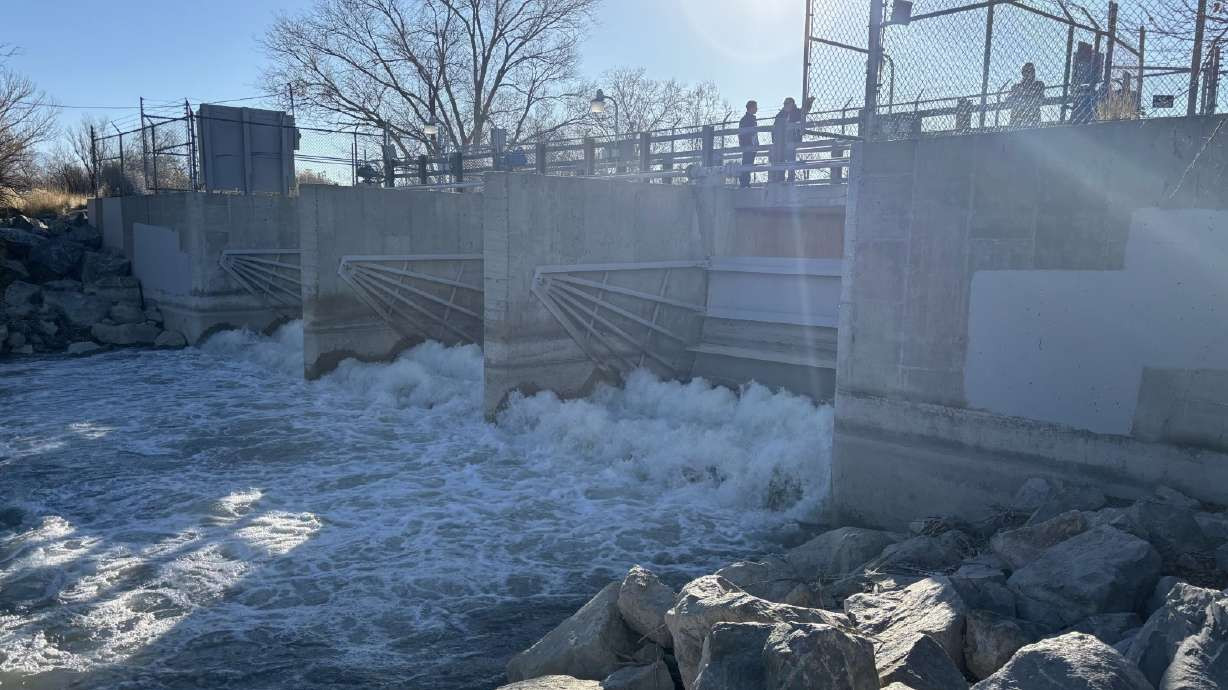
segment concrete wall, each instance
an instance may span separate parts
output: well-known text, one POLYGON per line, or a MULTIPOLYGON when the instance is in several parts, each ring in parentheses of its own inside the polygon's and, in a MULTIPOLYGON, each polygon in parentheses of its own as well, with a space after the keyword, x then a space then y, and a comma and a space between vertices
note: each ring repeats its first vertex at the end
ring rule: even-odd
MULTIPOLYGON (((720 189, 677 185, 660 185, 507 173, 487 174, 484 193, 485 315, 485 410, 491 415, 511 391, 552 390, 566 397, 584 394, 598 379, 595 366, 531 291, 534 273, 538 266, 684 260, 702 260, 716 253, 718 247, 729 246, 733 226, 732 199, 720 189)), ((702 287, 689 298, 702 304, 702 287)))
POLYGON ((145 299, 161 308, 167 329, 181 331, 192 344, 209 332, 222 328, 247 327, 259 330, 292 316, 241 289, 217 263, 225 249, 297 249, 297 218, 293 212, 293 201, 283 197, 254 195, 246 196, 186 192, 141 196, 98 199, 105 245, 122 251, 133 260, 133 273, 141 282, 145 299))
POLYGON ((367 360, 387 359, 415 341, 398 333, 367 307, 337 273, 341 257, 349 255, 466 254, 482 252, 483 195, 479 193, 449 193, 433 191, 391 190, 369 187, 346 187, 303 185, 297 201, 301 237, 303 277, 304 358, 305 374, 310 380, 326 373, 347 356, 367 360))
POLYGON ((1159 480, 1206 500, 1228 501, 1228 459, 1224 426, 1228 387, 1222 270, 1228 233, 1228 137, 1211 138, 1220 118, 1113 123, 910 141, 866 143, 856 153, 848 213, 838 359, 837 430, 833 477, 834 508, 840 518, 892 525, 926 513, 982 512, 1034 474, 1089 478, 1127 496, 1159 480))

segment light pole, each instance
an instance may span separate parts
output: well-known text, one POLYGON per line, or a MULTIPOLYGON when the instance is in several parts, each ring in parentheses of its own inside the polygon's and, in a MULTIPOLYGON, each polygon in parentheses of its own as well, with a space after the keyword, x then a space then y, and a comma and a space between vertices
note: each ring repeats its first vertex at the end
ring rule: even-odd
POLYGON ((590 102, 590 112, 594 114, 604 114, 607 100, 614 105, 614 120, 613 127, 615 136, 618 137, 618 104, 615 98, 605 95, 600 87, 590 102))

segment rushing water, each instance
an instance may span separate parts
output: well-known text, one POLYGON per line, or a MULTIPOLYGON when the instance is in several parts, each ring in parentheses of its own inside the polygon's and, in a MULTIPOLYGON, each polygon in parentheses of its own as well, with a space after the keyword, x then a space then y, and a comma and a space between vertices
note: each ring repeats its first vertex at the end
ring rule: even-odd
POLYGON ((121 351, 83 359, 25 359, 0 362, 0 687, 330 687, 489 688, 500 684, 505 662, 636 562, 656 570, 674 585, 733 559, 776 549, 799 538, 799 522, 815 514, 827 478, 831 409, 753 386, 740 395, 699 382, 682 385, 635 374, 623 390, 603 389, 587 400, 562 402, 547 394, 513 401, 496 427, 481 421, 481 352, 473 347, 420 346, 389 365, 347 363, 317 383, 301 381, 301 326, 292 323, 270 339, 236 331, 216 336, 200 348, 175 352, 121 351))

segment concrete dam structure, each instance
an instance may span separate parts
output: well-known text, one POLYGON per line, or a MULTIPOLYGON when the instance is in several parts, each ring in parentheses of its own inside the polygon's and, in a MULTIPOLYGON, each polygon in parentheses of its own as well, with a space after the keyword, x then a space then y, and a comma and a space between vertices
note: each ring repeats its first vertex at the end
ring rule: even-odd
POLYGON ((516 392, 580 396, 639 367, 673 380, 699 376, 733 387, 753 380, 835 403, 836 429, 829 519, 895 527, 922 514, 980 515, 1035 475, 1095 482, 1114 495, 1133 496, 1158 480, 1205 501, 1228 502, 1228 291, 1219 268, 1228 260, 1228 135, 1215 136, 1225 119, 1206 117, 858 143, 849 184, 734 189, 709 183, 663 184, 506 172, 485 173, 482 188, 457 192, 306 185, 296 197, 187 194, 96 200, 107 243, 129 254, 150 298, 195 341, 211 330, 231 326, 261 327, 302 315, 305 377, 318 378, 346 358, 381 361, 422 340, 480 344, 484 352, 484 410, 489 418, 516 392))

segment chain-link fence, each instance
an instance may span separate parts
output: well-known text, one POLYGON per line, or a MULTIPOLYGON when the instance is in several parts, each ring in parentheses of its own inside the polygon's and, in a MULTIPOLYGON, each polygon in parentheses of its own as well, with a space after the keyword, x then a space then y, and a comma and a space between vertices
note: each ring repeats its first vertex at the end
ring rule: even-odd
POLYGON ((1228 36, 1228 3, 1212 0, 1146 0, 1081 4, 1059 0, 914 0, 807 0, 807 34, 804 90, 821 110, 873 111, 874 137, 904 137, 929 132, 959 133, 983 129, 1216 113, 1228 107, 1228 89, 1219 89, 1227 73, 1221 57, 1228 36))

